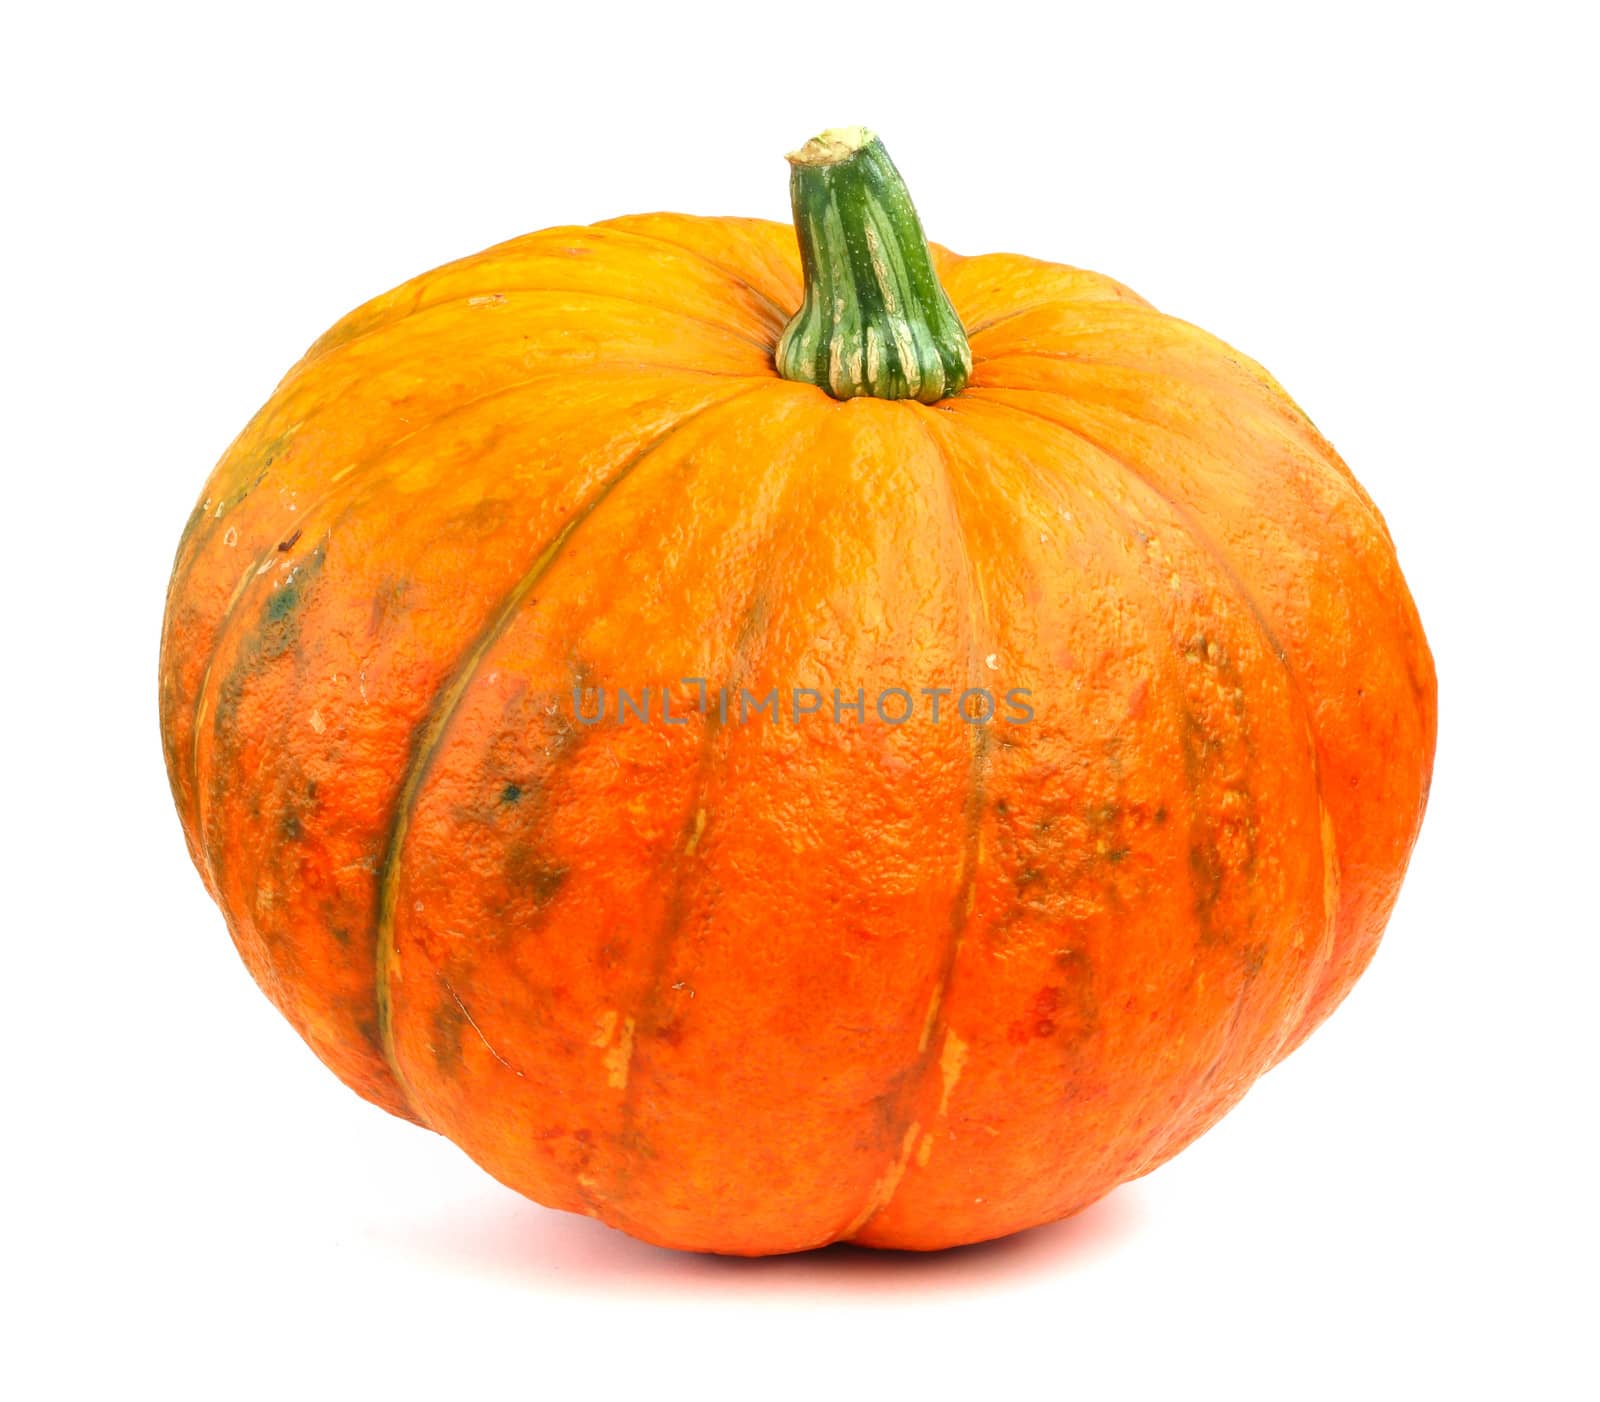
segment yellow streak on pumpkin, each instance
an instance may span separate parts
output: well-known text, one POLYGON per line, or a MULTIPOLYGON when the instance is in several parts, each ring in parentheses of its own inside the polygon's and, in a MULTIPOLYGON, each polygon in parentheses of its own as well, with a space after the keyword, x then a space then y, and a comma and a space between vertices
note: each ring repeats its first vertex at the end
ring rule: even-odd
POLYGON ((602 1061, 606 1069, 608 1086, 614 1089, 625 1089, 628 1081, 633 1048, 635 1020, 631 1015, 622 1020, 621 1034, 615 1045, 609 1049, 602 1061))
POLYGON ((976 872, 982 867, 985 857, 985 835, 980 827, 975 839, 971 879, 967 883, 963 906, 963 920, 970 918, 975 906, 977 893, 976 872))
POLYGON ((1324 880, 1323 885, 1325 928, 1330 930, 1335 922, 1339 904, 1340 890, 1340 868, 1338 860, 1336 838, 1331 815, 1325 803, 1319 798, 1322 854, 1324 859, 1324 880))
POLYGON ((890 1167, 876 1182, 865 1206, 842 1235, 842 1240, 851 1238, 892 1199, 908 1167, 921 1127, 914 1121, 908 1128, 899 1151, 890 1167))
POLYGON ((951 1029, 947 1028, 940 1059, 940 1068, 942 1083, 938 1114, 942 1117, 947 1115, 951 1094, 961 1075, 968 1055, 968 1044, 951 1029))

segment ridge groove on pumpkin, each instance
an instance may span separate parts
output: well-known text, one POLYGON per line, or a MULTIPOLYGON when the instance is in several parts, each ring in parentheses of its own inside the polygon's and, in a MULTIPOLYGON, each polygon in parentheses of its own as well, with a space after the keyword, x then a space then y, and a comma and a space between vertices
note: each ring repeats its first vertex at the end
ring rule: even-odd
MULTIPOLYGON (((855 1240, 890 1206, 900 1186, 916 1146, 918 1105, 930 1073, 945 1051, 945 1010, 972 911, 978 868, 982 855, 981 832, 989 729, 972 725, 971 787, 963 815, 966 831, 962 869, 940 978, 933 992, 916 1060, 904 1072, 900 1095, 905 1107, 901 1117, 905 1126, 884 1176, 877 1181, 857 1218, 840 1234, 843 1240, 855 1240)), ((983 660, 989 646, 978 634, 990 634, 987 603, 968 543, 949 454, 932 417, 920 420, 942 468, 942 479, 964 568, 968 606, 968 686, 981 686, 986 679, 983 660)), ((919 416, 935 412, 927 406, 911 405, 919 416)))
MULTIPOLYGON (((493 295, 506 305, 511 305, 503 294, 550 295, 644 307, 689 323, 702 326, 763 352, 770 348, 728 323, 693 315, 666 304, 615 293, 604 293, 585 288, 567 288, 543 284, 521 286, 496 282, 493 295)), ((486 295, 480 290, 466 291, 431 302, 420 300, 391 319, 377 322, 342 340, 336 340, 310 352, 293 369, 288 378, 296 377, 302 371, 320 363, 325 357, 364 343, 373 336, 395 330, 414 318, 439 310, 452 310, 464 303, 470 304, 486 295)), ((689 369, 685 366, 668 366, 662 368, 689 369)))
MULTIPOLYGON (((408 443, 464 414, 495 400, 535 388, 547 380, 570 381, 578 371, 566 367, 544 370, 483 392, 431 416, 364 457, 331 475, 327 490, 306 504, 300 516, 304 521, 338 499, 345 489, 358 485, 408 443)), ((238 609, 252 581, 280 557, 276 541, 270 541, 243 570, 213 630, 212 642, 192 705, 190 761, 194 782, 193 815, 208 873, 215 881, 217 868, 205 841, 205 792, 197 781, 201 767, 201 744, 215 661, 222 651, 238 609)), ((765 380, 763 376, 741 376, 670 365, 658 366, 663 372, 720 378, 765 380)), ((580 369, 633 368, 636 362, 586 362, 580 369)), ((186 563, 185 578, 200 558, 199 547, 186 563)), ((325 534, 343 518, 342 514, 329 524, 325 534)))
POLYGON ((558 557, 565 542, 654 451, 707 414, 749 394, 766 382, 757 384, 694 409, 635 451, 547 543, 533 564, 503 602, 493 618, 460 659, 450 681, 440 690, 428 715, 413 737, 412 753, 396 798, 390 837, 378 871, 379 901, 375 947, 378 1029, 385 1056, 396 1081, 409 1100, 394 1043, 391 979, 397 970, 394 958, 393 938, 400 856, 407 834, 410 812, 433 757, 483 656, 516 615, 525 599, 558 557))
MULTIPOLYGON (((694 797, 688 806, 673 859, 667 916, 654 942, 644 993, 628 1023, 641 1029, 647 1039, 658 1030, 671 956, 684 919, 684 896, 688 873, 710 819, 707 797, 715 769, 715 745, 724 730, 717 711, 707 707, 707 721, 697 760, 694 797)), ((773 570, 769 567, 757 573, 742 611, 746 622, 735 642, 726 686, 732 694, 751 676, 772 631, 764 600, 770 595, 773 570)), ((637 1118, 639 1081, 626 1074, 618 1088, 622 1089, 618 1143, 624 1165, 638 1138, 637 1118)), ((793 460, 772 509, 767 543, 776 538, 784 519, 784 510, 796 490, 798 477, 793 460)), ((625 1185, 625 1173, 618 1173, 607 1201, 613 1213, 625 1216, 627 1211, 615 1207, 625 1185)), ((765 561, 770 552, 766 543, 751 552, 765 561)))
MULTIPOLYGON (((215 513, 208 512, 181 544, 168 594, 180 592, 195 564, 213 540, 218 522, 230 516, 266 479, 278 458, 289 453, 303 430, 339 405, 343 393, 369 376, 372 367, 350 376, 339 392, 329 393, 301 407, 308 412, 261 444, 241 453, 241 446, 266 433, 287 413, 280 401, 300 391, 300 383, 314 367, 327 373, 330 361, 349 349, 366 350, 365 333, 347 343, 338 343, 301 359, 290 369, 279 384, 271 401, 232 443, 219 462, 218 469, 238 457, 233 469, 247 476, 256 470, 255 480, 224 493, 215 513), (277 419, 267 411, 277 408, 277 419)), ((765 373, 752 368, 747 372, 709 370, 680 363, 656 363, 629 356, 577 361, 545 354, 546 364, 515 383, 530 383, 546 375, 577 375, 590 368, 604 368, 607 364, 735 378, 766 378, 765 373)), ((440 413, 452 413, 471 401, 457 401, 440 413)), ((398 322, 373 328, 374 332, 400 329, 398 322)), ((397 360, 382 368, 397 369, 405 363, 397 360)), ((648 305, 616 298, 623 305, 648 305)), ((417 315, 425 319, 434 309, 430 308, 417 315)), ((448 328, 451 317, 439 318, 448 328)), ((512 381, 495 389, 510 389, 512 381)), ((408 333, 416 331, 415 325, 404 328, 408 333)))
MULTIPOLYGON (((1172 710, 1181 705, 1183 690, 1171 620, 1143 568, 1121 551, 1105 548, 1121 529, 1133 540, 1152 522, 1142 522, 1096 480, 1087 480, 1074 457, 1063 455, 1059 426, 1038 416, 1021 416, 1020 424, 1031 430, 1034 442, 1023 441, 1015 432, 1019 422, 1006 414, 1004 403, 975 395, 946 410, 963 425, 963 440, 992 464, 1011 464, 1006 489, 1020 511, 1035 503, 1049 516, 1077 523, 1087 537, 1100 543, 1094 555, 1116 575, 1117 594, 1144 624, 1140 642, 1145 674, 1152 688, 1163 694, 1157 705, 1172 710)), ((1062 1113, 1070 1115, 1078 1108, 1071 1097, 1080 1069, 1081 1043, 1063 1045, 1056 1060, 1061 1074, 1062 1113)), ((1181 811, 1173 799, 1171 812, 1184 814, 1183 826, 1193 828, 1199 812, 1195 787, 1185 782, 1181 811)), ((947 1083, 953 1094, 967 1062, 968 1047, 947 1047, 951 1060, 947 1083)), ((1034 558, 1045 562, 1066 546, 1041 533, 1034 558)), ((1192 874, 1183 865, 1171 884, 1182 884, 1192 906, 1196 894, 1192 874)), ((1121 804, 1121 784, 1116 784, 1103 801, 1121 804)), ((1083 1206, 1101 1195, 1104 1190, 1087 1195, 1077 1206, 1083 1206)), ((999 1131, 981 1121, 977 1127, 992 1136, 999 1131)), ((1122 483, 1121 471, 1106 474, 1115 485, 1122 483)))
MULTIPOLYGON (((218 468, 238 456, 234 470, 248 477, 264 457, 265 462, 250 485, 224 492, 215 515, 208 513, 181 545, 168 595, 180 594, 195 565, 213 539, 218 521, 240 504, 265 480, 274 461, 293 447, 294 438, 340 403, 341 393, 330 393, 306 407, 307 413, 245 453, 240 446, 269 433, 278 421, 268 410, 277 407, 279 420, 288 412, 279 402, 295 394, 313 367, 327 375, 331 362, 351 349, 371 351, 364 343, 367 331, 347 342, 334 343, 319 351, 314 348, 283 377, 270 402, 225 452, 218 468)), ((514 383, 531 383, 548 375, 577 376, 592 368, 631 367, 726 378, 769 379, 765 348, 751 345, 763 355, 743 370, 711 370, 683 363, 664 363, 628 356, 580 360, 564 359, 547 350, 541 353, 542 366, 514 383)), ((430 318, 435 309, 448 314, 438 319, 448 328, 454 309, 449 306, 425 309, 401 323, 382 323, 369 333, 403 330, 408 336, 417 333, 416 321, 430 318)), ((677 315, 667 308, 626 298, 608 298, 596 293, 595 301, 610 301, 624 307, 646 307, 668 317, 677 315)), ((461 401, 440 412, 451 414, 471 401, 461 401)), ((344 388, 361 382, 362 374, 352 376, 344 388)), ((512 381, 487 393, 511 388, 512 381)))
MULTIPOLYGON (((1271 405, 1280 418, 1292 426, 1308 466, 1331 478, 1353 494, 1382 539, 1392 547, 1392 539, 1379 509, 1346 464, 1301 409, 1285 396, 1285 403, 1271 405)), ((1072 352, 1029 349, 1009 351, 974 359, 974 370, 980 364, 997 365, 1016 360, 1042 360, 1158 377, 1202 391, 1230 393, 1240 387, 1219 375, 1204 373, 1194 368, 1153 367, 1072 352)), ((1058 389, 1032 385, 990 383, 968 387, 1048 396, 1070 400, 1071 396, 1058 389)), ((1276 392, 1283 393, 1260 366, 1229 351, 1230 362, 1245 371, 1257 390, 1262 387, 1258 375, 1276 392)), ((1132 420, 1163 431, 1176 432, 1171 425, 1136 415, 1126 408, 1108 404, 1104 406, 1132 420)))
POLYGON ((778 301, 738 272, 689 244, 667 239, 655 233, 646 233, 635 228, 627 227, 620 221, 600 221, 599 227, 687 253, 724 276, 733 284, 750 293, 762 301, 777 319, 774 340, 793 313, 784 311, 778 301))
MULTIPOLYGON (((988 401, 1009 411, 1033 417, 1065 431, 1114 464, 1135 483, 1166 506, 1198 548, 1214 560, 1286 677, 1289 695, 1309 734, 1313 786, 1319 809, 1325 805, 1322 771, 1322 747, 1304 690, 1290 657, 1262 612, 1258 599, 1212 536, 1190 510, 1154 482, 1131 458, 1116 452, 1070 422, 996 399, 988 401)), ((1331 824, 1318 823, 1323 860, 1322 869, 1324 907, 1330 875, 1336 886, 1340 867, 1337 840, 1331 824)), ((1314 1004, 1335 949, 1330 929, 1324 929, 1319 967, 1308 981, 1308 1005, 1314 1004)), ((1216 1061, 1194 1089, 1196 1099, 1209 1087, 1229 1050, 1225 1042, 1216 1061)), ((1286 1024, 1279 1039, 1280 1046, 1292 1037, 1295 1027, 1286 1024)), ((1229 1028, 1230 1037, 1237 1027, 1238 1008, 1229 1028)), ((1248 990, 1248 984, 1240 992, 1241 1003, 1248 990)))

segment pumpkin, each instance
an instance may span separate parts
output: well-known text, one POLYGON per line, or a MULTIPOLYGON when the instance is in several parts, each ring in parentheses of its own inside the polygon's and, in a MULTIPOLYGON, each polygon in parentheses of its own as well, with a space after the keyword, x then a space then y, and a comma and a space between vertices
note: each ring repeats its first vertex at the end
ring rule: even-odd
POLYGON ((1011 254, 961 257, 930 244, 879 140, 849 128, 815 139, 790 158, 795 224, 661 214, 543 230, 433 271, 367 303, 319 339, 218 463, 181 538, 167 600, 159 678, 165 759, 190 852, 252 975, 320 1059, 367 1100, 448 1136, 494 1176, 530 1197, 677 1248, 760 1255, 838 1241, 924 1250, 991 1238, 1069 1215, 1192 1142, 1331 1012, 1369 961, 1390 912, 1425 807, 1436 728, 1435 671, 1384 520, 1334 450, 1265 370, 1103 275, 1011 254))

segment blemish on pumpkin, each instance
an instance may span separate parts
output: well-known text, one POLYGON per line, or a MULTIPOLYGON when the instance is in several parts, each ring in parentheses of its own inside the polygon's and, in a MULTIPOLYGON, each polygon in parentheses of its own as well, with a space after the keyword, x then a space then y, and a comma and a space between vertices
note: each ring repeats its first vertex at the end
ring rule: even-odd
POLYGON ((631 1015, 622 1019, 621 1033, 616 1042, 605 1054, 602 1060, 607 1073, 607 1085, 613 1089, 625 1089, 628 1081, 634 1042, 635 1020, 631 1015))
POLYGON ((1127 709, 1127 713, 1131 719, 1138 720, 1145 714, 1150 688, 1147 680, 1141 679, 1135 686, 1130 694, 1127 709))
POLYGON ((239 538, 237 526, 230 526, 224 535, 223 540, 224 545, 230 548, 236 547, 239 538))
MULTIPOLYGON (((326 559, 325 541, 295 566, 286 579, 267 599, 256 631, 242 645, 232 667, 217 688, 213 708, 204 694, 196 708, 196 733, 209 717, 222 754, 227 755, 229 746, 238 742, 233 730, 241 704, 249 684, 265 665, 293 650, 299 642, 300 624, 297 610, 315 584, 326 559)), ((212 851, 213 879, 220 879, 219 852, 212 851)), ((213 781, 214 795, 227 764, 217 765, 213 781)))
POLYGON ((184 549, 193 533, 195 527, 211 508, 211 498, 207 497, 192 510, 180 535, 177 553, 178 558, 182 556, 184 549))
MULTIPOLYGON (((500 1064, 520 1078, 525 1074, 509 1062, 495 1049, 474 1019, 464 1003, 448 981, 440 974, 440 982, 450 996, 459 1012, 460 1017, 474 1032, 493 1058, 500 1064)), ((456 1028, 456 1054, 459 1061, 460 1044, 459 1022, 456 1028)))
POLYGON ((1194 902, 1196 913, 1206 918, 1219 900, 1226 873, 1218 847, 1208 837, 1192 844, 1189 850, 1189 865, 1194 884, 1194 902))
POLYGON ((610 1043, 614 1035, 620 1014, 612 1008, 601 1013, 596 1022, 596 1032, 591 1038, 591 1045, 602 1048, 610 1043))
POLYGON ((893 1163, 875 1183, 865 1206, 843 1234, 844 1239, 849 1239, 889 1203, 894 1196, 909 1164, 918 1137, 921 1132, 919 1124, 913 1122, 907 1129, 893 1163))
POLYGON ((947 1114, 951 1095, 963 1071, 969 1050, 968 1045, 953 1029, 947 1028, 944 1042, 940 1057, 941 1091, 938 1113, 941 1117, 947 1114))
POLYGON ((926 1167, 930 1159, 933 1145, 933 1137, 931 1133, 926 1133, 922 1137, 916 1152, 916 1162, 919 1167, 926 1167))
POLYGON ((302 528, 297 527, 289 536, 279 542, 276 548, 278 552, 283 553, 288 551, 298 542, 302 535, 302 528))
POLYGON ((934 990, 927 1010, 919 1039, 918 1048, 919 1055, 926 1051, 942 1000, 943 988, 939 987, 934 990))
POLYGON ((461 1056, 461 1041, 464 1018, 458 1000, 442 1000, 436 1005, 432 1018, 432 1036, 428 1044, 439 1071, 453 1073, 460 1068, 461 1056))
POLYGON ((293 612, 301 601, 300 588, 292 576, 281 588, 274 592, 269 600, 266 612, 268 621, 272 623, 281 622, 293 612))
POLYGON ((368 623, 369 636, 376 636, 391 615, 399 616, 406 611, 406 596, 411 587, 411 580, 402 578, 387 580, 376 589, 372 597, 368 623))
POLYGON ((693 855, 706 825, 707 817, 707 811, 702 807, 697 809, 692 832, 688 839, 684 850, 686 855, 693 855))
POLYGON ((314 708, 308 717, 310 726, 316 734, 323 734, 326 729, 326 724, 320 713, 319 709, 314 708))
POLYGON ((507 878, 517 886, 526 888, 531 894, 535 906, 540 909, 549 904, 560 890, 569 874, 569 868, 561 863, 550 861, 540 855, 529 844, 518 844, 507 854, 505 870, 507 878))
POLYGON ((500 797, 500 802, 514 804, 521 798, 523 790, 518 784, 513 782, 505 784, 500 797))

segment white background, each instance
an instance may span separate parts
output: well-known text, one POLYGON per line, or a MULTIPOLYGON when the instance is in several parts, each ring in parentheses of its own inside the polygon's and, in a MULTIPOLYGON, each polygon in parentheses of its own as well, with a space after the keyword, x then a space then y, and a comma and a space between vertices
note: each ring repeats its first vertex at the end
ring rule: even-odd
POLYGON ((2 1387, 12 1396, 696 1397, 1595 1396, 1596 609, 1596 178, 1592 6, 1543 4, 1182 6, 804 6, 734 11, 537 6, 37 5, 3 43, 5 459, 5 1109, 2 1387), (1014 249, 1107 272, 1263 360, 1330 436, 1386 512, 1438 660, 1443 718, 1431 809, 1384 950, 1344 1009, 1203 1142, 1076 1220, 988 1246, 919 1259, 844 1250, 757 1263, 677 1256, 521 1201, 443 1142, 361 1103, 324 1072, 251 984, 187 860, 160 763, 155 676, 160 605, 177 535, 211 465, 292 361, 337 315, 417 271, 528 229, 660 208, 787 218, 784 153, 823 126, 860 121, 884 133, 934 237, 963 252, 1014 249))

